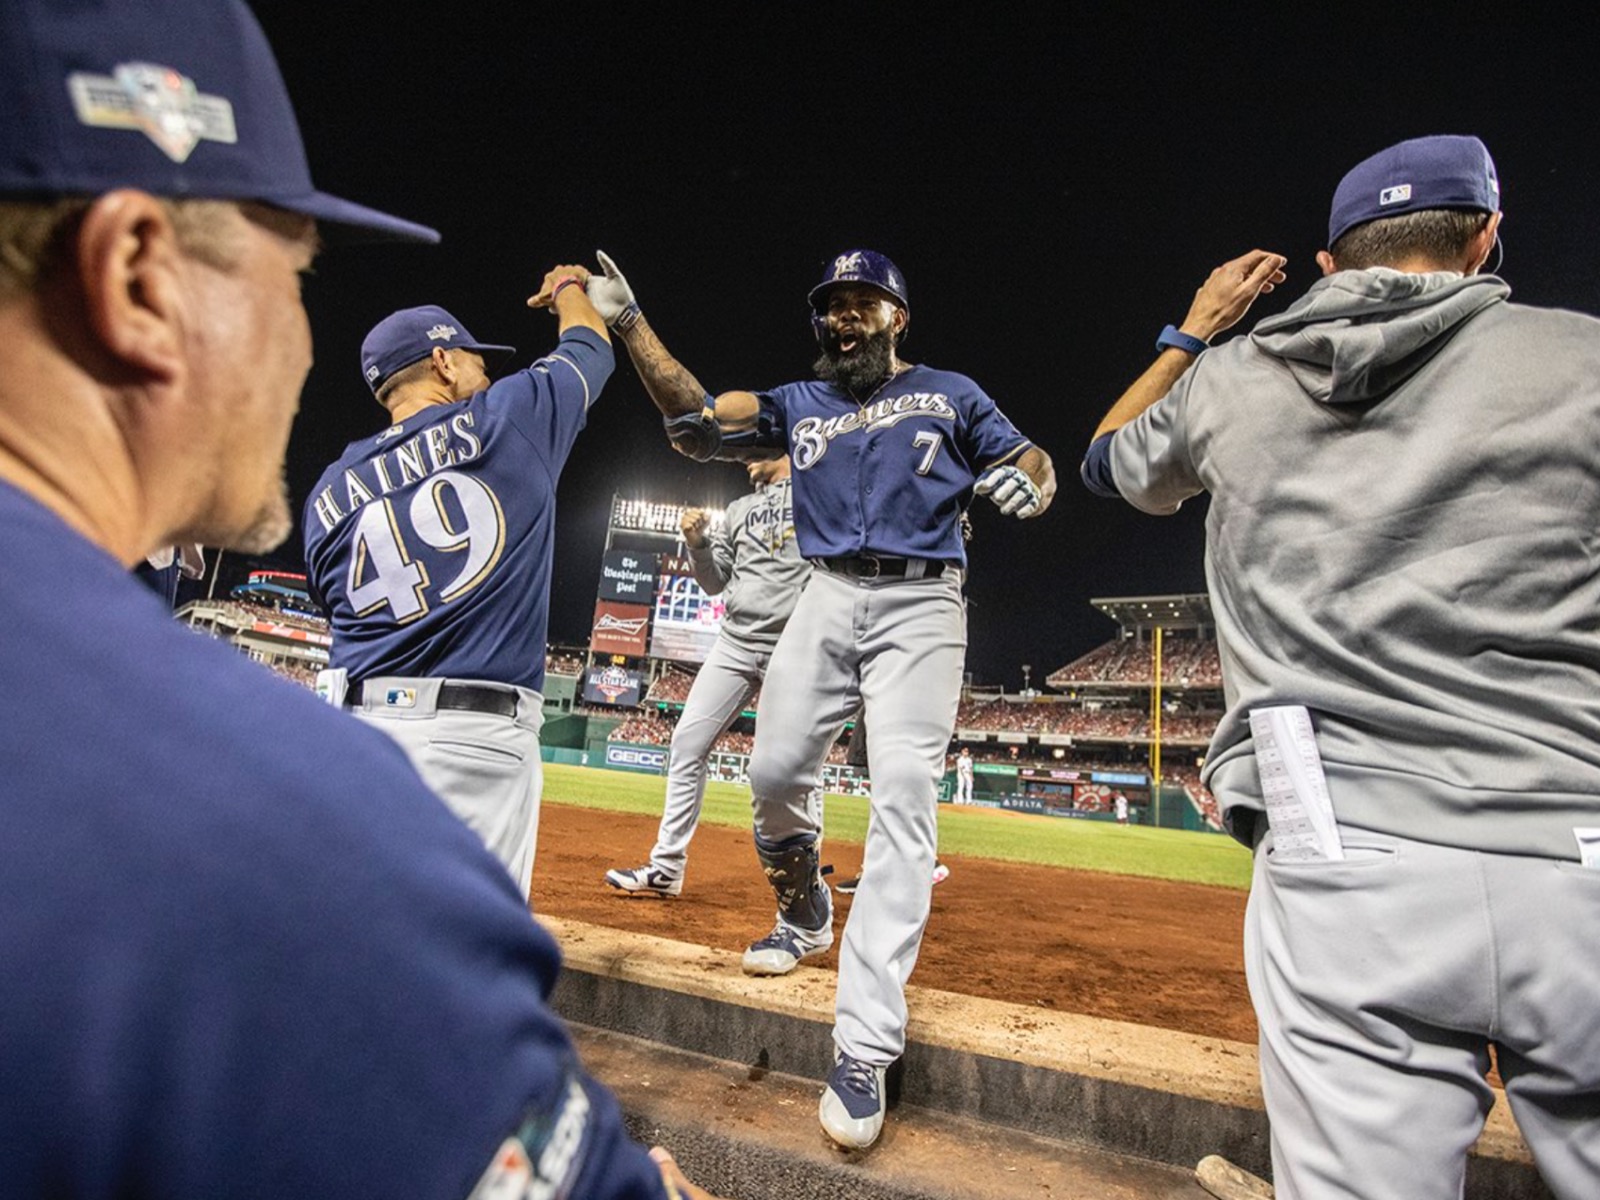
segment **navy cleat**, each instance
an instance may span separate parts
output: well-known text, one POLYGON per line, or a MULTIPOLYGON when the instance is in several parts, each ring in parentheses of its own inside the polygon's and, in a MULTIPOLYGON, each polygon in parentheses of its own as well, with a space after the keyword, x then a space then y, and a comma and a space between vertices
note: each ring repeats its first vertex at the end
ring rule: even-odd
POLYGON ((835 1143, 845 1149, 856 1150, 868 1148, 879 1138, 884 1120, 885 1066, 876 1067, 836 1050, 836 1062, 829 1076, 819 1104, 819 1119, 824 1132, 835 1143))
POLYGON ((775 976, 788 974, 804 959, 825 954, 834 942, 831 914, 822 928, 816 931, 804 931, 788 924, 780 918, 771 932, 748 947, 743 955, 742 968, 746 974, 757 976, 775 976))

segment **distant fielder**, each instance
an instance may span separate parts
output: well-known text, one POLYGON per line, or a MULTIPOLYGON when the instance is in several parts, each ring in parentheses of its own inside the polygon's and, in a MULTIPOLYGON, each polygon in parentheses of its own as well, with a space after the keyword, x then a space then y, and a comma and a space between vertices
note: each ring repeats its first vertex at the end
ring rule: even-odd
MULTIPOLYGON (((746 469, 757 491, 730 504, 722 527, 711 530, 706 512, 691 508, 683 512, 682 531, 698 583, 709 594, 725 596, 726 612, 717 639, 693 683, 671 740, 664 811, 649 862, 637 868, 609 870, 605 882, 625 892, 677 896, 682 890, 688 847, 698 823, 707 780, 706 761, 717 739, 733 724, 762 683, 773 651, 813 567, 801 556, 795 534, 789 459, 783 458, 751 462, 746 469)), ((820 821, 821 789, 813 789, 820 821)))
POLYGON ((973 803, 974 769, 972 757, 967 747, 962 746, 956 761, 956 775, 957 787, 955 803, 969 805, 973 803))
POLYGON ((906 1023, 904 984, 914 967, 930 905, 937 836, 937 793, 954 727, 965 655, 964 548, 959 518, 977 490, 1014 517, 1033 517, 1046 509, 1056 487, 1049 457, 1027 440, 971 378, 899 360, 896 349, 910 320, 905 278, 885 256, 864 250, 839 255, 809 296, 819 349, 815 378, 756 393, 735 390, 714 398, 667 352, 639 312, 627 283, 608 258, 590 284, 597 306, 624 342, 675 446, 695 458, 790 455, 793 464, 795 517, 800 549, 817 567, 770 662, 750 770, 757 854, 779 900, 776 925, 745 952, 744 969, 752 974, 781 974, 832 946, 832 897, 819 872, 819 827, 810 797, 818 770, 848 717, 865 702, 873 792, 862 879, 845 930, 838 985, 835 1065, 821 1099, 820 1118, 826 1134, 843 1147, 868 1147, 882 1131, 884 1070, 903 1052, 906 1023))
POLYGON ((554 352, 492 384, 487 366, 513 349, 477 342, 457 318, 436 305, 400 310, 373 327, 361 347, 363 378, 391 420, 386 430, 352 443, 315 485, 303 517, 308 582, 332 624, 331 676, 318 689, 400 743, 421 775, 505 864, 526 898, 533 869, 542 778, 539 746, 557 481, 569 452, 615 363, 604 327, 584 294, 585 269, 558 266, 529 305, 553 306, 561 337, 554 352))

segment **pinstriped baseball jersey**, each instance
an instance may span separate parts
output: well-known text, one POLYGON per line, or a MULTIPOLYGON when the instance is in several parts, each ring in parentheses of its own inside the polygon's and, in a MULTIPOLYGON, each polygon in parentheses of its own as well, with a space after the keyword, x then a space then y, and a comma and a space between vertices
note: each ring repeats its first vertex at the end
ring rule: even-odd
POLYGON ((427 409, 377 435, 354 441, 320 479, 307 502, 303 519, 308 580, 333 622, 332 666, 348 669, 352 683, 374 676, 448 677, 494 681, 540 690, 543 685, 557 480, 572 446, 615 363, 611 348, 598 334, 578 327, 564 334, 554 352, 468 399, 427 409))
POLYGON ((793 467, 795 523, 801 549, 809 559, 867 552, 966 563, 958 518, 971 501, 974 480, 991 467, 1016 460, 1031 444, 974 381, 962 374, 913 365, 888 379, 861 404, 833 385, 814 380, 783 385, 759 394, 761 441, 788 445, 793 467))

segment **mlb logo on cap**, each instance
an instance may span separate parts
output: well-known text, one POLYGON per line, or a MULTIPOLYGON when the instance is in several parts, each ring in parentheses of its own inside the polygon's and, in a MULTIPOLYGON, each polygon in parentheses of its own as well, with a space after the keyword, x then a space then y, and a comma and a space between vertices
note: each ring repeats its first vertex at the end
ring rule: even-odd
POLYGON ((1327 245, 1331 248, 1348 230, 1370 221, 1409 212, 1438 209, 1495 212, 1501 207, 1496 168, 1483 142, 1474 136, 1436 135, 1404 141, 1375 154, 1351 169, 1338 184, 1331 207, 1327 245))

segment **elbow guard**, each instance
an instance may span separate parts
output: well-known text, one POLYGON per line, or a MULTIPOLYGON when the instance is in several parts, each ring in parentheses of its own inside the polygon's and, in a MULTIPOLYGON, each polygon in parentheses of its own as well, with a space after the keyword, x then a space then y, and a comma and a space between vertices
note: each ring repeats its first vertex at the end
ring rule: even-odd
POLYGON ((664 427, 670 442, 678 451, 699 462, 708 461, 716 457, 722 445, 721 428, 709 401, 700 411, 662 418, 664 427))

